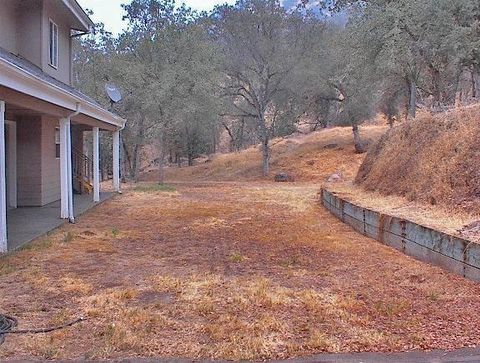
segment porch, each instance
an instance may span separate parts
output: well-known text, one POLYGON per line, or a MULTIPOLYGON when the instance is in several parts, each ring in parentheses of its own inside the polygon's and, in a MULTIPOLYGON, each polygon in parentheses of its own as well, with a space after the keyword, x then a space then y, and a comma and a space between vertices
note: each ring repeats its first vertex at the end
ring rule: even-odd
MULTIPOLYGON (((8 248, 10 251, 18 248, 58 227, 67 221, 59 218, 60 200, 51 203, 40 207, 21 207, 9 210, 7 214, 8 248)), ((99 204, 93 201, 91 195, 85 194, 74 195, 74 199, 75 217, 79 216, 91 208, 99 204)), ((100 195, 100 203, 114 196, 114 192, 102 192, 100 195)))
POLYGON ((32 64, 17 56, 4 52, 0 49, 0 254, 12 250, 62 224, 64 220, 74 221, 74 217, 102 200, 108 194, 102 194, 100 188, 100 134, 109 135, 111 142, 107 143, 110 149, 109 156, 112 168, 111 172, 114 192, 120 192, 120 133, 126 121, 113 114, 91 99, 76 90, 44 73, 32 64))

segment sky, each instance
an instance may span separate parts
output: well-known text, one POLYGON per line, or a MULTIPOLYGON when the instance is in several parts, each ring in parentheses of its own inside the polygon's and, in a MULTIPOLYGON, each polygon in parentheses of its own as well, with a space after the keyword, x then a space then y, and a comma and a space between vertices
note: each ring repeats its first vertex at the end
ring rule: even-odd
MULTIPOLYGON (((131 0, 77 0, 83 8, 93 10, 94 14, 91 19, 96 23, 101 22, 105 24, 106 30, 111 32, 115 35, 119 35, 126 26, 126 22, 122 21, 123 13, 121 6, 122 3, 129 3, 131 0)), ((234 4, 236 0, 183 0, 185 4, 193 9, 200 11, 207 10, 205 11, 212 10, 216 4, 217 5, 226 3, 230 4, 234 4)), ((281 0, 281 3, 288 8, 292 7, 298 4, 299 0, 281 0)), ((319 2, 316 0, 310 0, 310 6, 314 6, 319 2)), ((178 4, 182 3, 182 0, 176 0, 178 4)))
MULTIPOLYGON (((123 12, 121 6, 122 3, 129 3, 129 0, 77 0, 80 5, 85 9, 93 10, 94 14, 91 19, 96 23, 100 22, 104 23, 106 30, 111 32, 115 35, 119 34, 126 26, 126 23, 122 21, 123 12)), ((199 11, 206 10, 211 10, 215 5, 227 3, 234 4, 236 0, 183 0, 187 6, 188 6, 199 11)), ((182 1, 177 1, 177 3, 181 3, 182 1)))

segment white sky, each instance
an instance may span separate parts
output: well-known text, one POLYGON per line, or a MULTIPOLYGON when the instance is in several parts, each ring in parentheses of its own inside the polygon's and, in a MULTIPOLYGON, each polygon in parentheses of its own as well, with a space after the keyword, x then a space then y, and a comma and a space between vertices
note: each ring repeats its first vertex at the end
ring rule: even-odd
MULTIPOLYGON (((129 3, 129 0, 77 0, 83 8, 93 10, 94 14, 92 18, 93 22, 103 22, 107 31, 109 31, 116 35, 122 31, 126 26, 126 23, 122 21, 123 13, 121 6, 122 3, 129 3)), ((236 0, 183 0, 185 4, 193 9, 201 11, 204 10, 211 10, 215 5, 219 4, 228 3, 233 4, 236 0)), ((178 5, 182 3, 182 0, 177 0, 178 5)))

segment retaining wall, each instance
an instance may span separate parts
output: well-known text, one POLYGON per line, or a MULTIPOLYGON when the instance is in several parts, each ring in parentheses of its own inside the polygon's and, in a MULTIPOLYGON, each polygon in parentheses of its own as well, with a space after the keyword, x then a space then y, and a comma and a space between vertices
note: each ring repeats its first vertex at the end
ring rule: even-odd
POLYGON ((347 201, 329 191, 322 189, 321 202, 329 211, 358 232, 422 261, 437 265, 445 269, 475 281, 480 281, 480 244, 431 229, 413 222, 364 208, 347 201))

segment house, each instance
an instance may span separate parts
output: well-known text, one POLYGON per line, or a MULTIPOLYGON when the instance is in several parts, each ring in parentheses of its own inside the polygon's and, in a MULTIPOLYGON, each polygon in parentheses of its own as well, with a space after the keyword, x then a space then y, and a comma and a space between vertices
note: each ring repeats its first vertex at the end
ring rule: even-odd
POLYGON ((119 133, 126 121, 103 108, 93 100, 72 87, 72 39, 88 33, 93 27, 92 21, 75 0, 0 0, 1 7, 0 16, 0 253, 16 247, 24 241, 18 241, 12 246, 13 231, 15 227, 19 234, 27 228, 48 228, 49 222, 37 227, 54 209, 54 219, 73 219, 76 213, 77 197, 89 198, 93 204, 101 200, 99 172, 99 132, 113 133, 113 189, 120 192, 119 169, 119 133), (93 150, 90 157, 84 154, 84 140, 87 135, 92 138, 93 150), (25 218, 22 225, 21 215, 25 218), (91 191, 92 195, 84 194, 91 191))

